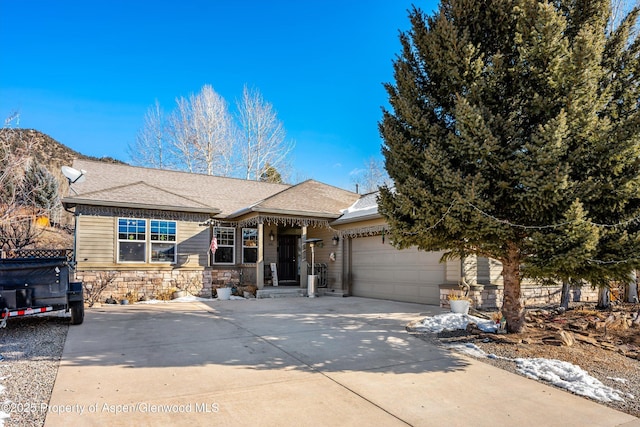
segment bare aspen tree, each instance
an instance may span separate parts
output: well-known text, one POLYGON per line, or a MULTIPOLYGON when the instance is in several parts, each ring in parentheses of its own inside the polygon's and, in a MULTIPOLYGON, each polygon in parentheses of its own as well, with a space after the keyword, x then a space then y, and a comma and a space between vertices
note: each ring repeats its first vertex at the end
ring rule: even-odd
POLYGON ((271 167, 281 172, 285 167, 285 162, 294 145, 292 141, 287 141, 284 127, 271 103, 265 101, 259 91, 244 86, 242 98, 237 103, 239 130, 239 142, 241 146, 242 164, 246 179, 253 180, 260 180, 267 166, 271 167))
POLYGON ((234 176, 254 180, 284 176, 288 168, 287 159, 295 144, 286 140, 286 132, 272 105, 264 100, 259 91, 244 88, 242 99, 236 102, 237 110, 237 125, 229 111, 228 105, 222 96, 215 92, 211 85, 204 85, 199 93, 176 99, 176 106, 169 116, 165 117, 158 103, 147 111, 142 129, 138 132, 135 143, 130 148, 130 156, 133 164, 166 169, 173 169, 219 176, 234 176))
POLYGON ((231 117, 228 111, 227 104, 223 97, 216 93, 210 85, 205 85, 199 94, 191 99, 192 117, 194 121, 195 145, 195 153, 199 171, 210 175, 229 176, 232 172, 233 167, 232 158, 234 154, 234 146, 231 117))
POLYGON ((365 163, 365 168, 352 172, 351 177, 353 183, 358 185, 358 191, 364 194, 377 191, 380 186, 385 185, 392 185, 392 182, 387 173, 384 167, 384 164, 382 160, 378 160, 371 156, 365 163))
POLYGON ((145 114, 143 127, 137 132, 135 142, 129 146, 129 154, 133 165, 140 166, 146 166, 163 169, 171 168, 171 157, 167 147, 165 115, 157 99, 154 106, 150 107, 145 114))
POLYGON ((181 97, 175 100, 177 104, 176 108, 169 117, 167 130, 168 136, 171 146, 172 153, 176 160, 177 169, 184 170, 191 172, 197 172, 196 137, 194 125, 193 112, 191 107, 194 94, 188 99, 181 97))

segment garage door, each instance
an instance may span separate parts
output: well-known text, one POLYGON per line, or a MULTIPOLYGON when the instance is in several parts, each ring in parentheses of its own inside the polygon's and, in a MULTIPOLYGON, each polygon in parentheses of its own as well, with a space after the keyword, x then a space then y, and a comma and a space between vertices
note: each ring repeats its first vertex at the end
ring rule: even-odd
POLYGON ((380 236, 356 238, 352 240, 352 294, 355 296, 439 305, 439 285, 445 283, 446 265, 439 262, 442 252, 429 252, 419 251, 415 248, 399 250, 387 243, 383 244, 380 236))

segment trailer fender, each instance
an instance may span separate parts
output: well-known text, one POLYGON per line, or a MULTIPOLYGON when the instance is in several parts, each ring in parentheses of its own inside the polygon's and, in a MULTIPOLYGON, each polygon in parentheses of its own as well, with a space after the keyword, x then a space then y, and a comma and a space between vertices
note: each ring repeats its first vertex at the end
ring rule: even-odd
POLYGON ((83 294, 83 289, 82 282, 70 282, 69 285, 68 296, 68 300, 71 304, 71 302, 79 301, 83 302, 84 301, 83 294))

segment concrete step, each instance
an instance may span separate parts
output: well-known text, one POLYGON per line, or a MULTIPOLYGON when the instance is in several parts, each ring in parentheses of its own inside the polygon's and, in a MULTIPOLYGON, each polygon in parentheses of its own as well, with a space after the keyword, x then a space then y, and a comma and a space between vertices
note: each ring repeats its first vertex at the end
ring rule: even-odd
POLYGON ((318 296, 322 296, 345 297, 349 295, 344 291, 339 289, 319 288, 318 291, 318 296))
POLYGON ((265 288, 257 290, 256 297, 260 299, 261 298, 273 298, 296 297, 305 297, 307 294, 306 289, 298 288, 279 288, 273 287, 271 288, 265 288))

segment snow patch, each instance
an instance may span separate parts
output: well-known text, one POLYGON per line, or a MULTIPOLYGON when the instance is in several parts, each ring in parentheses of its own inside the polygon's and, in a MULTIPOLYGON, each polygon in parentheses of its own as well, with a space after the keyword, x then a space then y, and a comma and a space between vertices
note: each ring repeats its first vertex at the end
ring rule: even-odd
POLYGON ((470 322, 475 323, 482 332, 497 332, 497 326, 493 321, 469 315, 454 313, 444 313, 442 314, 425 318, 415 329, 418 331, 437 333, 444 331, 464 330, 470 322))
POLYGON ((579 367, 568 362, 551 359, 538 358, 528 359, 519 358, 515 360, 519 372, 532 379, 541 379, 549 382, 559 387, 564 388, 575 393, 605 402, 616 401, 624 401, 619 390, 608 387, 579 367))
MULTIPOLYGON (((480 358, 500 359, 514 361, 518 371, 527 377, 533 379, 546 381, 554 385, 580 395, 589 397, 602 402, 619 401, 624 401, 622 392, 607 386, 579 367, 570 363, 553 359, 537 358, 524 358, 510 359, 486 353, 479 347, 472 343, 465 343, 461 344, 449 344, 444 347, 461 353, 480 358)), ((467 315, 452 313, 445 313, 438 315, 424 318, 415 330, 436 333, 461 329, 466 329, 468 323, 472 321, 477 324, 480 329, 486 332, 496 332, 496 326, 494 322, 467 315)), ((625 378, 610 378, 616 381, 624 383, 625 378)))

